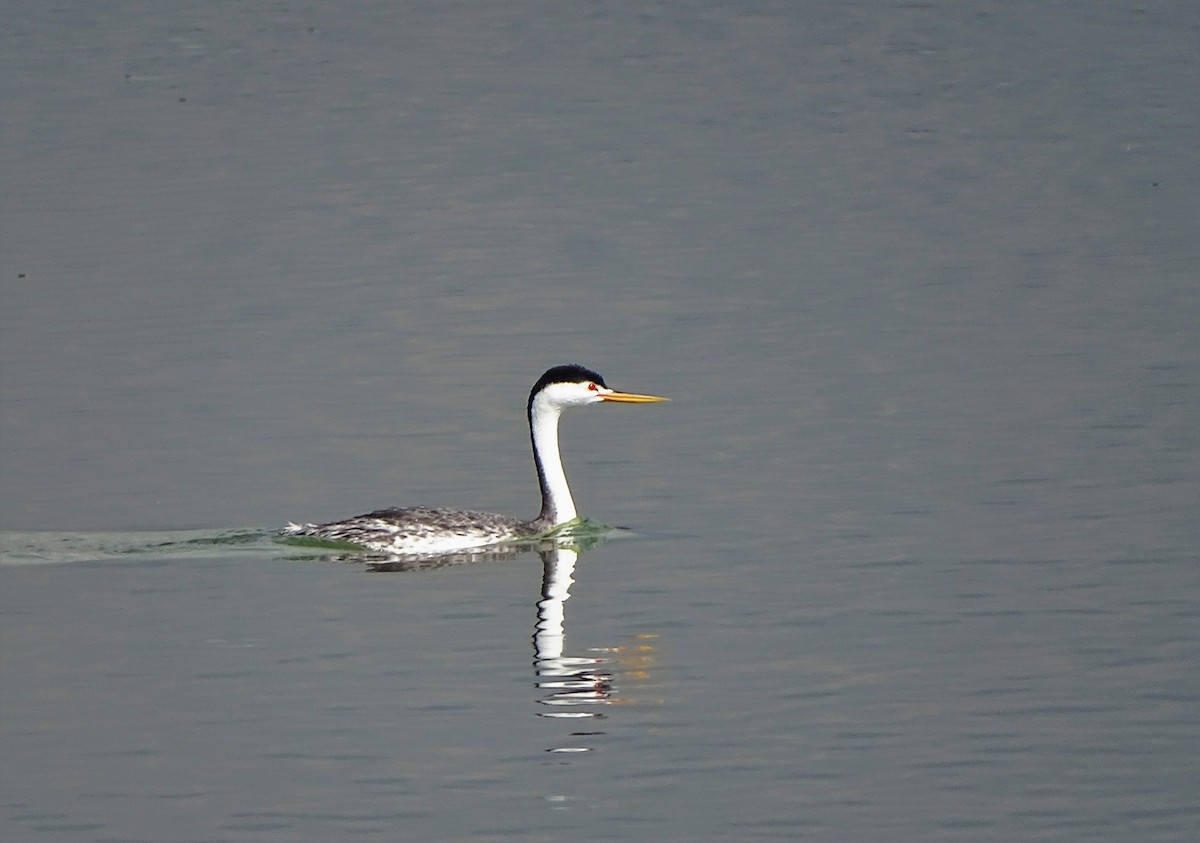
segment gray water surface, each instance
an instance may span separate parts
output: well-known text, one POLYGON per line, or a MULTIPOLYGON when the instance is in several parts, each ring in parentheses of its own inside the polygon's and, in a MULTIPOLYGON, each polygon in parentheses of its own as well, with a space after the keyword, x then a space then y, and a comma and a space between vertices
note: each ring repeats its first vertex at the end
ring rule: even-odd
POLYGON ((0 42, 0 422, 0 755, 0 837, 7 841, 706 840, 1192 841, 1200 818, 1200 331, 1200 91, 1195 84, 1200 16, 1193 4, 871 3, 152 5, 6 3, 0 42), (569 559, 534 554, 399 571, 299 554, 269 537, 288 520, 324 521, 395 504, 457 505, 531 517, 538 507, 523 410, 528 387, 547 366, 574 361, 599 369, 615 388, 671 396, 669 405, 582 409, 563 418, 563 452, 581 513, 629 531, 569 559))

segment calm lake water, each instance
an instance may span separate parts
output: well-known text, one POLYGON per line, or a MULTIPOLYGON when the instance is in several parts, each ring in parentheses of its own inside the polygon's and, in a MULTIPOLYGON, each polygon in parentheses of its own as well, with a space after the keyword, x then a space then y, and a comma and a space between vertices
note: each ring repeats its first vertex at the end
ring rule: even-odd
POLYGON ((5 841, 776 840, 1186 841, 1200 824, 1200 121, 1195 4, 781 3, 138 4, 6 4, 1 50, 0 453, 1 836, 5 841), (317 559, 269 540, 287 520, 329 520, 392 504, 443 504, 532 516, 538 505, 523 412, 528 387, 548 365, 589 364, 620 389, 670 395, 671 404, 579 410, 564 417, 563 450, 581 513, 626 529, 576 556, 569 548, 408 571, 317 559))

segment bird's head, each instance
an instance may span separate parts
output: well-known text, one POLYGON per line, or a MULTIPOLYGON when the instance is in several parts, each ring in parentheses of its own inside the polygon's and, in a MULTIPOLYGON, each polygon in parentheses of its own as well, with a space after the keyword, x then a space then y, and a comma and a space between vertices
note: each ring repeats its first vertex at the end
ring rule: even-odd
POLYGON ((539 378, 530 393, 528 407, 531 414, 536 407, 560 411, 565 408, 605 402, 624 403, 654 403, 670 400, 659 396, 622 392, 609 388, 601 375, 582 366, 571 364, 552 367, 539 378))

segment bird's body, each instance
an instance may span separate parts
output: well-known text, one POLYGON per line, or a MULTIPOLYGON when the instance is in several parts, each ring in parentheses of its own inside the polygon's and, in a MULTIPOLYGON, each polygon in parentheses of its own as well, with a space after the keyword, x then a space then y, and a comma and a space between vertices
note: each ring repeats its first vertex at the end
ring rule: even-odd
POLYGON ((544 532, 553 526, 486 512, 427 507, 387 508, 324 525, 290 525, 284 530, 287 535, 315 537, 358 545, 376 551, 428 554, 451 552, 530 538, 544 532))
POLYGON ((558 420, 564 408, 604 402, 647 403, 668 400, 657 396, 618 392, 607 387, 601 375, 578 365, 555 366, 544 373, 531 390, 527 407, 534 456, 542 497, 542 507, 538 517, 528 520, 479 511, 421 507, 383 509, 341 521, 322 524, 288 524, 283 535, 349 543, 374 552, 405 554, 431 554, 446 553, 535 538, 578 517, 558 451, 558 420))

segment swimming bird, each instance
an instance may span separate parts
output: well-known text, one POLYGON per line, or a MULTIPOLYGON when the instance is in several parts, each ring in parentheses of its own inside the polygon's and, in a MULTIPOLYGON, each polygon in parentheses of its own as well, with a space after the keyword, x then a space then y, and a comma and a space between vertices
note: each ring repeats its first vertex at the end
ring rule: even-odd
POLYGON ((282 532, 287 537, 307 537, 354 544, 372 552, 407 554, 440 554, 533 538, 577 519, 577 513, 560 456, 558 434, 559 417, 566 408, 603 403, 651 403, 667 401, 664 397, 616 391, 608 387, 601 375, 582 366, 573 364, 551 367, 536 381, 528 397, 527 411, 532 447, 542 498, 541 510, 536 518, 525 520, 486 512, 426 507, 389 508, 327 524, 289 524, 282 532))

